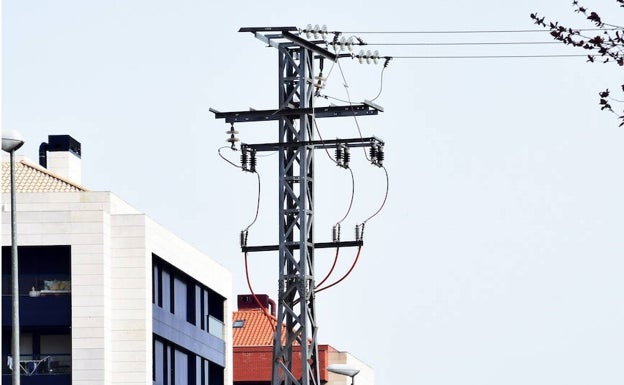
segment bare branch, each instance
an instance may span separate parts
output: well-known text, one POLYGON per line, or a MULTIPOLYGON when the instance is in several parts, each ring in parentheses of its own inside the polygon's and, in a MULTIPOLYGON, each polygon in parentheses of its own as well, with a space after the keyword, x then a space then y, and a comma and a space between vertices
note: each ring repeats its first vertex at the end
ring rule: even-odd
MULTIPOLYGON (((549 30, 551 35, 554 39, 567 45, 588 51, 587 62, 596 63, 596 62, 609 63, 614 63, 619 66, 624 66, 624 27, 604 22, 598 13, 587 8, 579 4, 577 0, 573 0, 572 4, 575 12, 585 16, 588 21, 602 31, 594 36, 585 35, 582 29, 578 29, 568 28, 561 25, 556 21, 546 21, 545 17, 541 17, 536 13, 532 13, 530 16, 534 23, 549 30)), ((612 112, 616 115, 621 122, 619 126, 624 126, 624 114, 620 115, 616 114, 609 101, 614 101, 618 103, 622 103, 622 101, 611 97, 608 89, 599 93, 599 101, 600 109, 612 112)), ((620 7, 624 7, 624 0, 616 0, 620 7)), ((621 86, 622 93, 624 93, 624 85, 621 86)))

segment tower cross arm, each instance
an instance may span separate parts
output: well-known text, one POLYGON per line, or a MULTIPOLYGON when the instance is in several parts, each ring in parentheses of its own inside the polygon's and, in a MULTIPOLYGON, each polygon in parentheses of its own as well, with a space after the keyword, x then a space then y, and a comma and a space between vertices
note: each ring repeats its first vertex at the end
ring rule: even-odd
POLYGON ((211 108, 210 111, 214 113, 216 119, 224 119, 228 123, 244 122, 267 121, 278 120, 285 117, 295 118, 307 114, 314 114, 316 118, 337 117, 349 117, 356 116, 377 115, 379 111, 383 111, 383 108, 369 103, 358 104, 343 106, 333 106, 309 108, 289 108, 273 110, 260 110, 221 112, 211 108))

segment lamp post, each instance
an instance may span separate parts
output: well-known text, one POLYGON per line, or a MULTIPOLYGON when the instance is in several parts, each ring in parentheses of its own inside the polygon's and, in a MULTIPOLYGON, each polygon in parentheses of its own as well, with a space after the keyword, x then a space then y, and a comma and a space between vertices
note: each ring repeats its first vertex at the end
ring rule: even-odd
POLYGON ((12 340, 11 353, 13 361, 12 372, 12 385, 20 385, 20 344, 19 340, 20 334, 19 311, 19 288, 18 265, 18 258, 16 224, 15 159, 14 153, 24 144, 22 136, 16 130, 7 130, 2 133, 2 150, 10 153, 10 184, 11 206, 11 268, 12 290, 12 340))
POLYGON ((352 366, 345 364, 331 364, 327 366, 327 370, 330 372, 343 375, 350 377, 351 377, 351 385, 354 385, 354 378, 360 371, 360 370, 352 366))

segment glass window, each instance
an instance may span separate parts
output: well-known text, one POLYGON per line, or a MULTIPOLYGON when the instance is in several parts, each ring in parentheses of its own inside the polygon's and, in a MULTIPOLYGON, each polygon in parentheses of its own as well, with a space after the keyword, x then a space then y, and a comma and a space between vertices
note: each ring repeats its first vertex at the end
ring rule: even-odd
POLYGON ((152 282, 152 303, 161 306, 162 302, 160 298, 160 287, 159 283, 160 279, 160 269, 158 265, 154 265, 153 267, 152 282))
POLYGON ((173 311, 171 304, 173 302, 171 286, 171 278, 170 273, 164 270, 161 272, 162 278, 162 308, 166 310, 173 311))
POLYGON ((209 384, 212 385, 223 385, 224 383, 224 379, 223 368, 220 366, 212 362, 209 362, 209 384))
POLYGON ((209 308, 209 315, 217 319, 222 322, 224 321, 224 298, 212 290, 208 289, 209 298, 208 302, 209 308))
MULTIPOLYGON (((19 290, 21 294, 27 294, 31 291, 42 292, 53 294, 69 293, 71 289, 71 250, 70 246, 18 246, 19 290)), ((8 246, 2 246, 2 291, 3 295, 11 295, 11 248, 8 246)))
POLYGON ((40 335, 40 350, 42 355, 46 355, 57 354, 62 355, 71 354, 71 336, 68 334, 57 334, 53 335, 40 335))
POLYGON ((195 309, 195 315, 193 324, 201 328, 203 328, 203 323, 201 319, 202 317, 202 303, 201 288, 197 285, 196 284, 194 288, 195 294, 194 303, 195 309))
POLYGON ((187 319, 187 284, 178 278, 176 277, 174 280, 174 314, 179 318, 187 319))
POLYGON ((19 339, 20 351, 20 355, 24 355, 31 356, 33 353, 33 337, 32 333, 20 333, 19 339))

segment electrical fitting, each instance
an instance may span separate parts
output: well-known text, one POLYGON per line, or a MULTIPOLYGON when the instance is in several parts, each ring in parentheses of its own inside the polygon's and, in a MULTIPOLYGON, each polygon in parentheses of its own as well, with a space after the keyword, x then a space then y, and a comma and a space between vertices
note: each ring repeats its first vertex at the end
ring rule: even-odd
POLYGON ((240 233, 240 245, 241 247, 245 247, 247 246, 248 234, 248 230, 242 230, 240 233))
POLYGON ((336 243, 340 241, 341 226, 340 223, 338 223, 332 227, 332 238, 334 243, 336 243))
POLYGON ((340 32, 336 32, 333 41, 329 44, 333 46, 336 52, 342 52, 346 50, 352 53, 354 45, 361 45, 355 42, 353 36, 346 38, 343 35, 342 37, 340 32))
POLYGON ((379 167, 383 167, 383 163, 385 156, 384 149, 383 145, 379 144, 371 144, 369 151, 370 158, 371 164, 375 165, 379 167))
POLYGON ((318 96, 321 89, 325 88, 325 82, 327 78, 323 76, 324 60, 322 57, 319 60, 319 74, 316 78, 315 76, 316 82, 314 85, 315 89, 316 87, 315 96, 318 96))
POLYGON ((363 241, 364 231, 365 223, 361 223, 363 224, 356 225, 355 228, 355 240, 358 241, 363 241))
POLYGON ((342 167, 345 168, 349 168, 350 160, 351 156, 349 147, 345 145, 343 151, 342 167))
POLYGON ((344 168, 349 168, 350 159, 351 157, 350 153, 350 149, 347 145, 343 144, 339 144, 336 146, 335 153, 335 161, 337 166, 344 168))
POLYGON ((255 173, 257 164, 256 149, 248 149, 244 144, 241 150, 241 169, 244 171, 255 173))
POLYGON ((377 154, 377 165, 380 167, 382 167, 385 156, 385 154, 383 146, 379 146, 377 154))
POLYGON ((357 58, 359 63, 362 64, 365 62, 368 64, 372 63, 377 64, 379 63, 380 55, 379 57, 379 52, 376 50, 372 52, 370 51, 372 50, 368 50, 365 52, 364 50, 360 50, 360 52, 356 55, 353 57, 357 58))
POLYGON ((243 171, 247 171, 248 167, 248 155, 246 149, 241 149, 241 158, 240 156, 241 162, 241 168, 243 171))
POLYGON ((340 144, 336 146, 335 151, 335 158, 336 164, 340 166, 342 162, 343 156, 343 151, 344 149, 342 144, 340 144))
POLYGON ((307 39, 311 39, 312 38, 317 39, 322 38, 325 40, 328 32, 327 30, 327 26, 325 25, 319 26, 317 23, 314 27, 310 24, 308 24, 306 28, 301 31, 305 34, 307 39))
POLYGON ((256 171, 257 162, 256 151, 255 149, 252 149, 250 152, 249 171, 253 173, 257 172, 256 171))
POLYGON ((319 72, 319 75, 315 77, 316 82, 314 85, 317 91, 316 90, 317 94, 321 89, 325 88, 325 82, 327 79, 327 78, 323 76, 322 72, 319 72))
POLYGON ((240 140, 235 136, 240 133, 234 129, 234 123, 231 123, 231 127, 230 130, 226 131, 225 133, 230 135, 230 137, 226 139, 226 142, 230 143, 230 146, 232 150, 237 150, 236 146, 236 142, 240 140))

